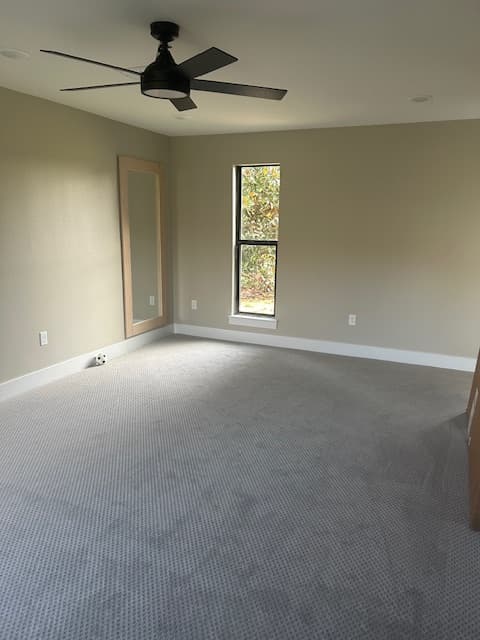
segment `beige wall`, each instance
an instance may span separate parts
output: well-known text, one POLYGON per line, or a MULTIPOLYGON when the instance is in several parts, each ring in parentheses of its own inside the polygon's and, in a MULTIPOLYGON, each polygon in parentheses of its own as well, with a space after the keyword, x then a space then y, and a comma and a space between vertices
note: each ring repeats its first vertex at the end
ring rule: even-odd
POLYGON ((124 339, 117 173, 117 154, 123 154, 168 163, 169 149, 168 138, 49 102, 0 88, 0 381, 5 380, 124 339), (47 347, 39 347, 38 331, 48 329, 49 343, 47 347))
POLYGON ((480 214, 480 121, 351 128, 258 134, 169 138, 0 88, 0 382, 124 339, 118 205, 117 154, 124 154, 165 163, 168 183, 172 187, 175 213, 173 272, 176 322, 228 329, 227 316, 231 309, 232 166, 243 163, 281 162, 282 176, 278 279, 278 334, 475 357, 480 339, 480 298, 478 292, 480 214), (49 346, 39 347, 37 333, 44 328, 49 331, 49 346), (347 313, 358 314, 358 327, 347 327, 347 313), (198 311, 191 311, 190 299, 198 299, 198 311), (173 176, 168 169, 170 154, 174 164, 173 176))
POLYGON ((429 124, 345 128, 289 132, 174 138, 173 144, 175 219, 175 322, 228 329, 227 316, 231 309, 232 165, 244 163, 280 162, 281 166, 281 192, 277 304, 278 334, 474 357, 480 342, 480 299, 478 281, 480 270, 480 120, 429 124), (357 327, 347 326, 347 314, 357 313, 357 327), (190 299, 198 299, 198 311, 191 311, 190 299))

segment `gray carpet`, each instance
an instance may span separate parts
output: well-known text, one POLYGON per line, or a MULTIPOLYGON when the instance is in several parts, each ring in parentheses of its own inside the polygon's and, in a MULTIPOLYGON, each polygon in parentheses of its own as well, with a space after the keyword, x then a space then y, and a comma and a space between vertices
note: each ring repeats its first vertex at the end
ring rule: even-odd
POLYGON ((3 403, 0 407, 0 634, 1 640, 189 640, 424 639, 449 640, 480 637, 480 535, 468 531, 464 410, 470 381, 469 374, 394 364, 176 337, 3 403))

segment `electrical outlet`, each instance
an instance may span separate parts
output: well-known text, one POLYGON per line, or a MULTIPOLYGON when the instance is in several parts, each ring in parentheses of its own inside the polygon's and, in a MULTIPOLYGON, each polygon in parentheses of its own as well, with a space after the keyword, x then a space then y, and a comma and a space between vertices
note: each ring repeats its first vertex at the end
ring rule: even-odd
POLYGON ((149 295, 149 305, 151 306, 155 306, 155 296, 151 295, 150 297, 149 295))
POLYGON ((197 300, 193 299, 191 301, 191 309, 193 310, 197 310, 198 307, 197 300))
POLYGON ((357 318, 356 314, 349 314, 348 319, 348 325, 351 326, 356 326, 357 318))
POLYGON ((39 332, 39 338, 40 346, 44 346, 48 345, 48 332, 45 330, 39 332))

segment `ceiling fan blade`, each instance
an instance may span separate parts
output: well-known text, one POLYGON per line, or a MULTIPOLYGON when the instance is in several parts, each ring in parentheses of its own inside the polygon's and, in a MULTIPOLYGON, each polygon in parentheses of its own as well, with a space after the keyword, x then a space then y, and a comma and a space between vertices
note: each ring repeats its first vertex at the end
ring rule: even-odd
POLYGON ((181 71, 190 78, 197 77, 226 66, 238 60, 239 59, 215 47, 212 47, 183 62, 179 66, 181 71))
POLYGON ((101 62, 61 52, 50 50, 45 50, 41 49, 40 51, 46 53, 74 60, 79 61, 85 62, 112 69, 133 74, 134 75, 140 76, 141 72, 122 67, 101 62))
POLYGON ((127 86, 136 85, 140 85, 140 82, 126 82, 124 83, 119 83, 99 85, 85 86, 68 88, 60 89, 60 91, 80 91, 97 89, 101 89, 115 87, 127 86))
POLYGON ((182 98, 170 99, 170 101, 175 107, 179 111, 184 111, 198 108, 192 99, 188 96, 182 98))
POLYGON ((287 90, 256 86, 223 82, 204 80, 192 79, 190 85, 193 90, 205 91, 228 94, 238 95, 242 96, 275 100, 281 100, 287 92, 287 90))

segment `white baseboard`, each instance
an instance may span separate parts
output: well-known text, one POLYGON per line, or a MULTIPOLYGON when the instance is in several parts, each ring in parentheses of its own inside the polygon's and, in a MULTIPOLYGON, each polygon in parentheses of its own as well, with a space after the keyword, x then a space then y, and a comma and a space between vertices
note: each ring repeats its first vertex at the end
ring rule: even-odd
POLYGON ((410 351, 372 346, 293 337, 223 329, 182 324, 174 324, 174 333, 219 340, 239 342, 310 351, 336 355, 346 356, 425 366, 472 372, 475 370, 476 362, 475 358, 471 358, 441 354, 415 351, 410 351))
POLYGON ((0 401, 59 379, 82 370, 94 364, 96 354, 100 352, 105 353, 109 360, 136 350, 143 346, 173 333, 173 324, 150 331, 114 344, 99 348, 89 353, 80 355, 70 359, 4 382, 0 384, 0 401))
POLYGON ((318 352, 328 354, 380 360, 408 364, 473 372, 476 365, 475 358, 395 349, 363 345, 249 332, 181 324, 176 324, 163 327, 96 350, 4 382, 0 384, 0 401, 54 381, 92 366, 95 356, 99 352, 104 352, 111 359, 136 350, 143 346, 173 333, 212 339, 318 352))

